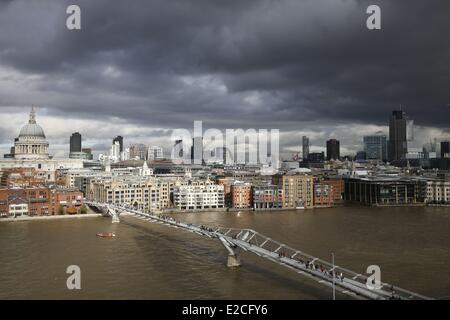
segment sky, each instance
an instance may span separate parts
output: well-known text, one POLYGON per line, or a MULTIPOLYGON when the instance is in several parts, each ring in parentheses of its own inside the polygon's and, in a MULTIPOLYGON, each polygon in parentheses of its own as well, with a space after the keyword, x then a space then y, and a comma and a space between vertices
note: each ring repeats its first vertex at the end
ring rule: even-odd
POLYGON ((311 151, 323 151, 326 139, 335 138, 341 140, 341 154, 350 154, 362 149, 362 137, 380 131, 387 133, 387 124, 391 110, 402 108, 415 123, 415 146, 419 147, 435 138, 439 141, 450 139, 450 2, 446 0, 369 0, 137 0, 127 1, 85 0, 0 0, 0 152, 6 153, 26 121, 32 104, 37 106, 37 121, 44 129, 50 144, 50 152, 56 156, 67 155, 70 134, 77 131, 83 135, 83 147, 92 147, 97 153, 108 150, 114 137, 122 134, 125 144, 138 143, 163 146, 169 152, 171 131, 178 128, 193 129, 194 120, 202 120, 204 128, 233 129, 279 129, 281 154, 286 158, 301 150, 302 135, 310 136, 311 151), (75 3, 81 7, 81 30, 67 30, 66 7, 75 3), (374 3, 381 8, 381 30, 368 30, 366 8, 374 3))

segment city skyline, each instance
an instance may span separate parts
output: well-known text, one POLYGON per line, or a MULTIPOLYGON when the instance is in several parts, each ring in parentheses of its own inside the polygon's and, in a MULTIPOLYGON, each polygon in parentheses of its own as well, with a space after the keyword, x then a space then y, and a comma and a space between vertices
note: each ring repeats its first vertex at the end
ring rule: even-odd
MULTIPOLYGON (((309 131, 308 139, 309 143, 309 152, 327 152, 327 141, 331 139, 337 139, 340 143, 340 156, 355 156, 359 151, 363 151, 364 147, 364 136, 383 134, 389 137, 389 125, 388 120, 385 126, 366 125, 361 130, 366 129, 362 133, 354 135, 353 139, 354 145, 342 144, 342 141, 349 141, 345 135, 340 136, 336 133, 331 136, 327 136, 322 132, 309 131)), ((58 137, 52 139, 52 132, 42 125, 46 132, 47 139, 49 142, 49 153, 57 158, 69 157, 70 151, 70 143, 71 135, 75 133, 80 133, 82 137, 83 148, 85 147, 91 149, 95 159, 101 154, 108 153, 111 148, 111 142, 116 136, 107 137, 100 143, 95 139, 86 135, 75 127, 70 132, 67 136, 58 137)), ((156 145, 163 148, 165 156, 169 157, 173 142, 169 139, 171 130, 167 129, 165 131, 161 130, 158 135, 152 136, 130 137, 124 136, 123 148, 138 144, 143 144, 147 146, 151 146, 156 145), (158 141, 159 145, 155 143, 151 141, 158 141)), ((299 130, 292 132, 280 132, 280 155, 283 160, 290 160, 297 153, 302 154, 302 142, 303 136, 299 130), (298 144, 290 147, 283 144, 283 137, 293 141, 298 140, 298 144)), ((414 123, 414 138, 408 145, 408 147, 420 149, 436 139, 438 151, 440 150, 440 141, 450 141, 450 134, 438 135, 439 131, 433 130, 429 131, 419 124, 414 123), (432 137, 428 134, 436 134, 432 137)), ((8 139, 11 141, 0 145, 0 154, 8 154, 16 136, 19 134, 18 129, 27 122, 23 122, 19 127, 14 130, 18 133, 8 139)), ((40 115, 39 120, 39 124, 48 123, 48 119, 40 115)), ((27 107, 26 117, 29 116, 30 107, 27 107)), ((36 109, 42 109, 32 106, 36 109)), ((346 128, 342 128, 343 132, 346 128)))
POLYGON ((281 155, 287 158, 293 153, 301 152, 301 136, 310 137, 311 152, 325 151, 325 141, 334 137, 341 141, 341 154, 354 153, 362 149, 362 136, 381 131, 386 133, 389 113, 400 105, 416 123, 416 140, 419 148, 431 139, 448 140, 450 136, 446 120, 450 117, 447 68, 450 48, 442 45, 449 7, 444 1, 399 1, 381 4, 383 12, 383 31, 371 32, 364 27, 366 2, 340 1, 283 1, 279 3, 263 1, 244 3, 232 1, 224 8, 221 4, 202 1, 175 1, 169 5, 154 1, 139 2, 131 7, 120 4, 109 6, 102 2, 72 1, 81 6, 85 23, 79 33, 69 32, 65 27, 66 2, 42 1, 38 5, 19 0, 0 3, 0 56, 0 152, 7 153, 18 127, 23 125, 31 104, 39 106, 40 122, 47 132, 52 155, 63 156, 68 154, 67 142, 71 133, 78 131, 86 138, 85 145, 100 153, 109 150, 111 138, 119 134, 131 143, 145 143, 151 145, 169 145, 170 129, 191 127, 194 120, 203 120, 205 127, 226 128, 280 128, 281 155), (407 27, 417 25, 416 16, 421 16, 420 32, 407 27), (406 7, 409 11, 408 16, 403 14, 406 7))

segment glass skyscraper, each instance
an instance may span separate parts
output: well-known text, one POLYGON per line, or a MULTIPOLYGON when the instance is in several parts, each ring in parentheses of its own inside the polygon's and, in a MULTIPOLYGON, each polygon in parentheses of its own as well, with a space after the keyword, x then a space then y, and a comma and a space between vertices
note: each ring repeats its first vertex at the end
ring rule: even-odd
POLYGON ((389 161, 405 159, 406 154, 408 151, 407 147, 407 143, 408 137, 411 141, 412 137, 412 123, 408 119, 405 112, 401 110, 397 110, 392 112, 389 123, 389 161))
POLYGON ((302 139, 302 158, 305 160, 307 160, 309 155, 309 138, 307 136, 303 136, 302 139))
POLYGON ((72 134, 70 138, 70 152, 81 152, 82 150, 82 138, 80 133, 76 132, 72 134))
POLYGON ((386 135, 382 134, 375 134, 377 135, 364 136, 363 140, 364 144, 364 150, 366 154, 366 159, 371 160, 376 160, 387 161, 387 139, 386 135))

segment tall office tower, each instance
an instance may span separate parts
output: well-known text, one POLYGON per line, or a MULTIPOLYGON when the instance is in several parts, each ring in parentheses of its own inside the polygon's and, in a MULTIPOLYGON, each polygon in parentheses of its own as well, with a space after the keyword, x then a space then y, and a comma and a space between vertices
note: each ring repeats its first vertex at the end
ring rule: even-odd
POLYGON ((309 154, 309 138, 307 136, 303 136, 302 139, 302 154, 303 160, 309 159, 308 158, 309 154))
POLYGON ((111 156, 113 162, 117 162, 120 161, 120 145, 119 141, 114 141, 111 147, 110 157, 111 156))
POLYGON ((191 163, 194 164, 203 164, 203 137, 199 136, 201 137, 195 137, 192 139, 191 156, 191 163))
POLYGON ((442 141, 441 144, 441 158, 450 158, 450 141, 442 141))
POLYGON ((123 138, 122 136, 118 136, 114 138, 113 141, 113 145, 115 142, 119 142, 120 150, 120 152, 123 152, 124 148, 123 150, 123 138))
POLYGON ((366 159, 370 160, 374 160, 387 161, 387 138, 385 134, 377 133, 379 134, 368 136, 363 137, 364 146, 364 150, 366 154, 366 159))
POLYGON ((173 148, 174 154, 173 154, 175 158, 179 159, 183 158, 184 153, 183 152, 183 140, 181 139, 177 139, 179 140, 175 140, 175 143, 173 148))
POLYGON ((150 160, 160 160, 164 158, 163 153, 163 148, 158 146, 150 146, 148 150, 148 154, 147 159, 150 160))
POLYGON ((147 158, 148 151, 147 147, 143 144, 134 144, 130 146, 130 159, 139 160, 146 160, 147 158))
POLYGON ((327 160, 338 160, 340 157, 340 144, 339 140, 333 139, 331 139, 326 142, 327 156, 327 160))
MULTIPOLYGON (((388 157, 389 161, 400 160, 405 158, 407 151, 407 127, 409 123, 411 127, 411 123, 408 119, 405 112, 401 110, 397 110, 392 112, 389 123, 389 146, 388 157)), ((410 136, 412 133, 410 129, 410 136)))
POLYGON ((82 150, 82 138, 80 133, 76 132, 72 134, 70 138, 70 153, 75 152, 81 152, 82 150))

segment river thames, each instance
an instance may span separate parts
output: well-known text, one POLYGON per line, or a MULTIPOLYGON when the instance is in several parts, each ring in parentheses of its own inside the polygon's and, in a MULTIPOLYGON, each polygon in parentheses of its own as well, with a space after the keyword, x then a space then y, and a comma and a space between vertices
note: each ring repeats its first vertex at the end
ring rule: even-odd
MULTIPOLYGON (((112 224, 110 218, 99 217, 94 218, 6 222, 0 222, 0 299, 332 299, 332 290, 281 266, 249 253, 242 253, 242 266, 235 269, 226 268, 227 252, 220 242, 191 233, 143 221, 131 216, 121 217, 121 224, 112 224), (66 286, 66 267, 77 264, 81 269, 81 290, 68 290, 66 286), (95 235, 99 232, 115 232, 116 238, 100 238, 95 235)), ((276 212, 206 213, 174 214, 175 219, 200 224, 254 229, 276 240, 328 261, 334 251, 336 264, 361 273, 370 265, 379 265, 381 269, 381 280, 434 298, 450 297, 450 207, 392 207, 388 208, 342 207, 334 208, 276 212)), ((337 298, 349 298, 338 293, 337 298)))

